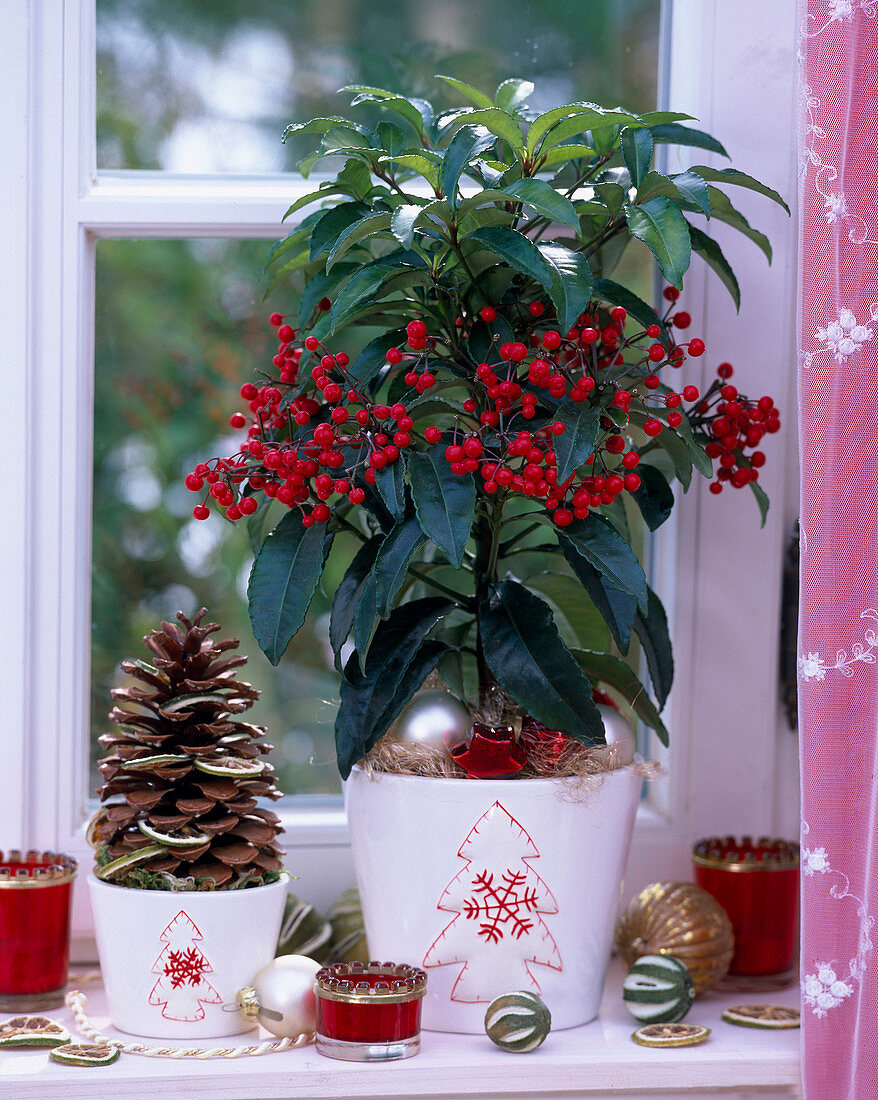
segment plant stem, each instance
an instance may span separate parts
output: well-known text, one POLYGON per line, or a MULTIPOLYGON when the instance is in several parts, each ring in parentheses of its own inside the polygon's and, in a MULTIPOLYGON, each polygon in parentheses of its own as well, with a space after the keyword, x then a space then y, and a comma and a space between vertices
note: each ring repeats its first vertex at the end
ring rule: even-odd
POLYGON ((473 612, 475 611, 475 605, 473 601, 450 587, 430 577, 430 575, 418 569, 415 565, 409 564, 407 571, 413 576, 453 599, 456 604, 463 609, 473 612))
POLYGON ((478 701, 481 705, 487 698, 492 687, 497 684, 486 659, 481 629, 480 609, 489 596, 491 587, 496 583, 496 577, 503 504, 501 500, 493 500, 487 513, 479 512, 475 523, 474 534, 476 546, 476 556, 473 568, 475 583, 476 621, 476 656, 478 680, 478 701))

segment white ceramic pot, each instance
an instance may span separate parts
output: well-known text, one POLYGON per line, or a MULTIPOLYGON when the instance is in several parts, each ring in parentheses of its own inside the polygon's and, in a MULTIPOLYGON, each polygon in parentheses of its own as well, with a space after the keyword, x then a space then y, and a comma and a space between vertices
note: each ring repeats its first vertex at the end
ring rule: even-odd
POLYGON ((287 876, 272 884, 242 890, 182 893, 131 889, 105 883, 90 875, 88 880, 102 974, 108 998, 111 1021, 118 1030, 145 1037, 189 1040, 229 1036, 252 1028, 238 1012, 223 1007, 233 1005, 239 990, 251 984, 256 973, 274 958, 287 890, 287 876))
POLYGON ((425 1029, 482 1034, 486 1007, 496 996, 521 989, 536 992, 551 1010, 553 1030, 588 1023, 598 1012, 642 778, 631 764, 577 787, 558 780, 451 780, 383 774, 373 780, 356 767, 344 789, 369 951, 372 958, 423 966, 429 974, 422 1018, 425 1029))

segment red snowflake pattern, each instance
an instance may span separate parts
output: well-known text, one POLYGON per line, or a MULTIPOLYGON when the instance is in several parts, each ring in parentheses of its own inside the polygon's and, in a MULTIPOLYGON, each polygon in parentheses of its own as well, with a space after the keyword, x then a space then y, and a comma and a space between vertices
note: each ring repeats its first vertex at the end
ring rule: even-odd
POLYGON ((504 938, 504 931, 519 939, 530 932, 534 926, 532 921, 520 915, 522 910, 526 912, 536 912, 539 898, 535 889, 526 887, 519 895, 519 889, 525 886, 526 874, 508 869, 502 873, 503 885, 494 886, 494 875, 486 870, 476 876, 472 883, 474 896, 463 900, 463 912, 467 919, 477 920, 484 917, 477 934, 494 943, 504 938), (503 928, 510 922, 510 928, 503 928))
POLYGON ((163 973, 170 979, 172 988, 176 989, 187 982, 191 987, 201 984, 203 972, 209 968, 207 961, 195 946, 185 951, 178 951, 170 950, 163 973))

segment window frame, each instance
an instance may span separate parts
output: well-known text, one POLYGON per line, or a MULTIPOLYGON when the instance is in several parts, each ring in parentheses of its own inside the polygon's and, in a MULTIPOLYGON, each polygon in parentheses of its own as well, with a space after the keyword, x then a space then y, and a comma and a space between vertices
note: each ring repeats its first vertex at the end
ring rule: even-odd
MULTIPOLYGON (((0 805, 0 845, 52 847, 78 855, 82 862, 75 902, 75 934, 88 938, 90 922, 83 882, 91 857, 86 847, 90 542, 95 241, 105 237, 277 237, 283 213, 304 183, 290 176, 214 177, 95 170, 95 0, 0 0, 6 38, 6 65, 0 76, 9 123, 1 137, 4 209, 0 298, 7 305, 4 377, 16 411, 7 421, 7 449, 20 473, 7 497, 0 549, 7 580, 2 594, 4 668, 11 671, 4 747, 7 781, 0 805)), ((701 487, 681 501, 669 530, 657 544, 651 579, 666 603, 675 643, 677 685, 669 705, 670 752, 657 753, 670 770, 667 780, 655 785, 639 811, 628 877, 629 891, 653 880, 690 878, 689 846, 696 837, 717 832, 798 835, 796 740, 782 722, 776 657, 783 553, 798 507, 794 413, 796 226, 761 197, 741 190, 734 201, 775 243, 775 266, 768 268, 756 249, 716 231, 742 283, 742 310, 736 318, 726 292, 698 261, 687 281, 686 306, 710 349, 736 362, 744 388, 771 392, 786 413, 785 432, 772 440, 762 482, 773 501, 769 524, 761 533, 749 493, 716 504, 701 487), (771 358, 760 375, 746 367, 765 358, 765 302, 774 302, 771 358), (731 588, 741 560, 756 563, 746 588, 731 588)), ((795 199, 795 0, 743 0, 732 7, 719 0, 664 0, 661 101, 693 110, 704 129, 721 136, 737 163, 795 199), (771 113, 764 110, 766 87, 773 92, 771 113)), ((283 807, 289 867, 301 877, 296 890, 325 908, 354 878, 344 813, 340 805, 293 800, 283 807)), ((700 382, 704 361, 687 365, 686 380, 700 382)))

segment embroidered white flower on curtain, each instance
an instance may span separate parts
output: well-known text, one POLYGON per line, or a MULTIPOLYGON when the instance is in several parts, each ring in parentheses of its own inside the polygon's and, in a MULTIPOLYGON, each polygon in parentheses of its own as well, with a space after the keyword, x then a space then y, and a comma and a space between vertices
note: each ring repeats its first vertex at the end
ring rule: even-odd
POLYGON ((848 212, 845 193, 841 192, 827 194, 824 204, 826 211, 826 217, 829 224, 842 220, 848 216, 848 212))
POLYGON ((825 1016, 828 1010, 837 1007, 853 992, 853 986, 837 978, 836 972, 830 964, 820 963, 816 974, 807 975, 803 984, 803 995, 805 1004, 812 1008, 815 1015, 819 1017, 825 1016))
POLYGON ((873 329, 857 323, 854 313, 849 308, 843 308, 838 311, 838 319, 829 323, 826 328, 818 328, 814 336, 827 344, 838 363, 843 363, 865 343, 873 338, 873 329))

